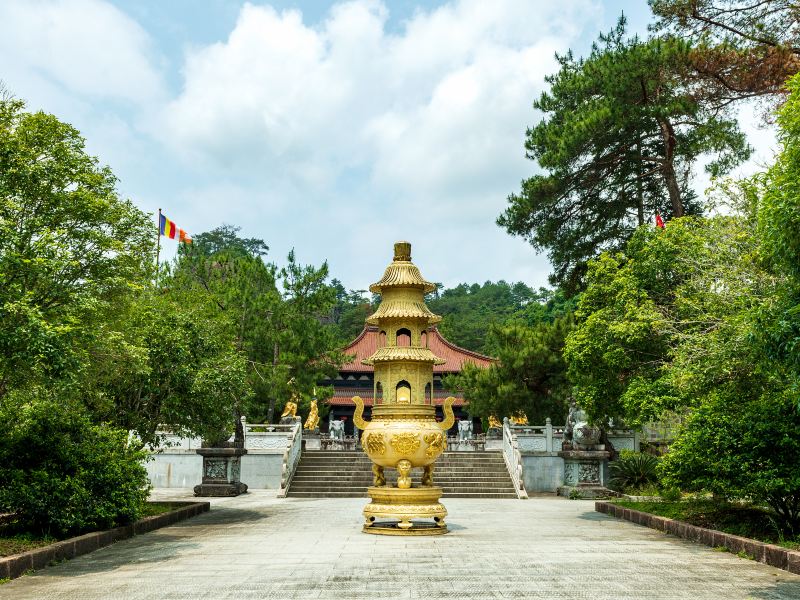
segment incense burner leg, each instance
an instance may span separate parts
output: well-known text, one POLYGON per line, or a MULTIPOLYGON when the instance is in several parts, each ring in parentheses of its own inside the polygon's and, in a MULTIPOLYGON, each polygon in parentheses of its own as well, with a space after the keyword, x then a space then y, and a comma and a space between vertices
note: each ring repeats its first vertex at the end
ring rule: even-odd
POLYGON ((411 473, 412 463, 408 460, 404 459, 397 462, 396 468, 398 472, 397 487, 401 489, 406 489, 411 488, 412 481, 410 473, 411 473))
POLYGON ((385 476, 383 467, 377 464, 373 464, 372 467, 373 479, 374 477, 373 485, 376 487, 382 487, 386 485, 385 476))
POLYGON ((433 480, 434 462, 424 467, 423 475, 421 481, 422 485, 428 487, 433 485, 433 480))

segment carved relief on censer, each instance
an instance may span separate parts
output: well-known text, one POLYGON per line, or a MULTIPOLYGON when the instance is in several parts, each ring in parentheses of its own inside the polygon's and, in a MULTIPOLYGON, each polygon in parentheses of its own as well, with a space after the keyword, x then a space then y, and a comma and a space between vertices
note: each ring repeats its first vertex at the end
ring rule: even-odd
POLYGON ((366 323, 379 327, 386 343, 363 362, 375 368, 375 386, 371 421, 363 420, 364 401, 359 397, 352 398, 356 406, 354 424, 363 431, 362 446, 373 464, 374 485, 368 488, 368 494, 372 500, 364 509, 364 532, 392 535, 425 535, 445 533, 447 529, 445 522, 447 511, 439 501, 442 494, 441 488, 433 485, 434 461, 446 448, 446 432, 453 424, 452 397, 444 401, 444 422, 436 422, 433 400, 433 366, 445 362, 433 354, 427 346, 425 331, 441 319, 430 311, 424 301, 424 295, 436 289, 433 284, 423 279, 418 268, 411 261, 411 245, 407 242, 397 242, 394 247, 394 258, 380 281, 370 286, 370 292, 381 294, 382 302, 366 323), (397 486, 387 486, 384 473, 385 468, 397 469, 397 486), (420 486, 413 486, 411 470, 420 467, 424 469, 420 486), (420 521, 433 518, 433 523, 420 521))

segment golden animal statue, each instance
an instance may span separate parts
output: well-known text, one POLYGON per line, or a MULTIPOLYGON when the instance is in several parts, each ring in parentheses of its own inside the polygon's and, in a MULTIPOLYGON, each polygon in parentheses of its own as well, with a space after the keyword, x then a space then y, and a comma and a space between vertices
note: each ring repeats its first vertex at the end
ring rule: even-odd
POLYGON ((454 425, 453 398, 446 398, 443 408, 444 421, 436 422, 436 407, 432 402, 433 366, 445 363, 429 349, 422 334, 441 319, 425 306, 424 295, 434 290, 436 286, 422 278, 419 270, 411 261, 411 245, 407 242, 397 242, 394 247, 394 258, 380 281, 370 286, 370 292, 381 294, 382 300, 375 313, 366 320, 368 324, 378 326, 386 335, 386 343, 362 363, 374 366, 375 383, 371 421, 363 420, 364 402, 359 396, 353 398, 356 408, 353 419, 356 426, 363 431, 362 446, 373 464, 374 485, 367 489, 371 500, 364 510, 364 532, 391 535, 425 535, 445 533, 447 511, 439 501, 443 490, 433 484, 434 462, 447 446, 447 431, 454 425), (397 486, 386 485, 385 468, 397 469, 397 486), (421 486, 414 486, 411 474, 413 468, 423 468, 421 486), (433 519, 433 523, 420 523, 419 519, 433 519), (397 344, 401 336, 407 343, 397 344), (379 385, 383 394, 377 394, 379 385))
POLYGON ((296 399, 296 395, 293 394, 291 399, 287 402, 281 415, 281 419, 288 417, 296 418, 297 406, 296 399))
POLYGON ((488 420, 488 425, 490 429, 495 428, 502 428, 502 424, 498 419, 496 415, 489 415, 488 420))
POLYGON ((317 401, 315 398, 311 403, 309 414, 304 425, 304 429, 309 430, 314 430, 318 428, 320 419, 319 418, 317 401))
POLYGON ((510 418, 512 424, 517 425, 528 425, 528 419, 525 413, 521 411, 519 411, 510 418))

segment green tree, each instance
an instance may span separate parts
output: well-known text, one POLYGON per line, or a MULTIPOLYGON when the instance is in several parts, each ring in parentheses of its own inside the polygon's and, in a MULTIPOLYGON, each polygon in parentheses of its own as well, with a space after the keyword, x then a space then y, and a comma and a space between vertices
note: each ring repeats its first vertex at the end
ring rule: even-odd
POLYGON ((749 157, 750 151, 733 115, 712 96, 697 96, 685 76, 689 63, 690 45, 675 38, 626 38, 624 16, 613 31, 600 37, 587 59, 575 59, 571 52, 557 58, 561 67, 559 72, 546 78, 551 87, 533 105, 545 115, 542 121, 527 132, 526 151, 529 159, 537 160, 546 173, 524 180, 520 194, 509 195, 509 206, 497 221, 513 235, 525 237, 537 250, 546 250, 555 270, 551 280, 572 290, 579 289, 587 261, 603 251, 620 251, 635 229, 657 211, 675 217, 700 212, 690 184, 694 166, 700 155, 712 155, 705 170, 717 177, 749 157))
MULTIPOLYGON (((774 302, 759 314, 758 329, 772 359, 790 367, 800 390, 800 239, 797 233, 800 229, 800 131, 800 76, 795 76, 787 83, 790 94, 785 104, 778 113, 779 137, 782 148, 774 166, 766 173, 763 185, 763 191, 758 207, 758 232, 771 267, 786 280, 774 302)), ((797 403, 800 410, 800 399, 797 403)))
POLYGON ((336 303, 330 314, 330 323, 334 329, 336 338, 342 346, 349 344, 363 329, 366 318, 374 312, 374 306, 370 299, 365 298, 366 290, 353 290, 347 291, 338 279, 332 279, 331 284, 336 296, 336 303))
POLYGON ((77 398, 91 410, 92 419, 135 431, 143 441, 152 442, 158 425, 163 424, 185 433, 209 435, 222 427, 223 416, 232 425, 231 393, 244 393, 238 380, 242 367, 225 322, 215 318, 203 298, 176 297, 176 290, 153 291, 152 282, 156 230, 148 216, 117 196, 113 173, 85 152, 84 141, 78 131, 49 114, 25 112, 23 102, 7 98, 0 102, 0 396, 43 386, 66 399, 77 398))
POLYGON ((439 329, 446 338, 455 344, 474 351, 487 353, 489 349, 488 331, 493 324, 502 324, 527 305, 539 302, 540 295, 522 282, 511 284, 501 280, 496 283, 488 281, 483 284, 461 284, 453 288, 445 289, 434 296, 427 299, 427 304, 433 312, 443 317, 439 329))
POLYGON ((657 31, 668 31, 691 41, 695 46, 690 55, 691 66, 698 77, 697 81, 705 91, 733 100, 764 96, 781 97, 785 91, 785 81, 800 70, 800 33, 798 29, 800 14, 797 3, 792 0, 763 0, 756 2, 745 0, 648 0, 658 20, 652 28, 657 31))
MULTIPOLYGON (((318 268, 298 264, 293 251, 289 254, 286 265, 281 268, 262 259, 266 246, 261 240, 242 240, 237 237, 238 229, 225 226, 197 236, 192 246, 183 250, 168 280, 168 285, 191 294, 206 295, 229 322, 236 348, 247 356, 250 385, 254 392, 254 399, 245 408, 251 418, 272 420, 277 400, 286 400, 294 393, 300 393, 304 407, 308 404, 318 381, 332 377, 344 359, 334 332, 323 323, 336 303, 336 290, 326 283, 328 272, 327 263, 318 268)), ((332 395, 332 388, 319 388, 317 397, 322 400, 332 395)))
POLYGON ((256 238, 243 238, 239 236, 240 227, 224 224, 212 230, 196 235, 193 239, 193 244, 187 248, 195 252, 199 252, 206 256, 211 256, 221 252, 225 252, 254 257, 265 256, 270 249, 263 240, 256 238))
POLYGON ((503 416, 511 416, 522 410, 532 423, 543 423, 548 416, 556 423, 562 423, 567 413, 567 399, 570 387, 567 379, 566 366, 562 356, 565 338, 573 324, 570 316, 558 318, 551 323, 543 322, 531 328, 521 324, 493 325, 489 328, 490 343, 498 362, 488 368, 480 368, 467 364, 459 375, 449 376, 445 381, 446 387, 462 392, 470 404, 470 414, 487 417, 492 414, 503 416))
MULTIPOLYGON (((767 377, 749 381, 761 387, 744 389, 744 395, 739 394, 741 388, 712 390, 689 416, 678 439, 673 443, 661 466, 666 485, 689 491, 709 491, 722 498, 743 499, 772 507, 779 530, 790 539, 800 535, 800 472, 797 468, 797 458, 800 453, 800 414, 796 405, 796 394, 779 382, 767 377)), ((770 366, 761 361, 761 368, 770 366)))
POLYGON ((85 152, 84 140, 76 129, 49 114, 25 112, 21 100, 0 99, 0 398, 16 385, 24 385, 39 377, 74 377, 80 369, 72 350, 90 335, 95 321, 119 299, 148 280, 153 257, 154 231, 146 215, 116 194, 114 174, 85 152))
POLYGON ((636 231, 624 254, 605 254, 590 263, 587 286, 576 311, 577 326, 567 340, 565 354, 577 399, 598 423, 621 418, 633 424, 657 418, 665 411, 690 406, 703 391, 692 386, 699 380, 710 386, 724 379, 740 361, 736 358, 743 335, 739 319, 775 293, 771 277, 760 264, 752 217, 735 216, 707 219, 695 217, 673 220, 664 231, 648 227, 636 231))
POLYGON ((246 354, 238 348, 231 332, 233 326, 227 314, 222 314, 206 295, 172 290, 160 291, 146 290, 117 306, 116 317, 96 324, 96 335, 86 350, 82 396, 96 418, 137 434, 142 443, 157 444, 159 427, 177 434, 200 437, 211 443, 228 438, 252 393, 246 354))
POLYGON ((769 203, 761 199, 774 193, 768 178, 759 177, 722 188, 730 197, 737 197, 739 210, 728 216, 676 219, 664 230, 642 228, 635 233, 624 254, 604 255, 589 264, 589 284, 578 305, 576 328, 567 339, 565 355, 578 399, 597 423, 620 418, 633 425, 658 418, 666 411, 678 411, 685 419, 662 466, 666 483, 690 491, 710 491, 725 498, 744 499, 771 506, 783 534, 797 535, 800 512, 800 478, 797 474, 800 416, 796 403, 798 380, 791 355, 776 343, 785 325, 789 279, 776 270, 756 218, 769 203))

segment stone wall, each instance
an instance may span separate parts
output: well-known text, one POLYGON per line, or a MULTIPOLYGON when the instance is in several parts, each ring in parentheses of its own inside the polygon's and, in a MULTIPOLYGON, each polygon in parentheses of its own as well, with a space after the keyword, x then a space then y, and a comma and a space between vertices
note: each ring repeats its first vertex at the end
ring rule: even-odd
MULTIPOLYGON (((280 489, 283 458, 289 442, 293 425, 252 425, 243 420, 245 435, 245 447, 249 452, 241 458, 241 481, 251 489, 280 489)), ((156 488, 191 488, 201 483, 202 477, 202 457, 194 451, 202 446, 199 438, 186 438, 170 434, 163 434, 163 445, 158 451, 151 454, 151 460, 147 461, 146 467, 151 484, 156 488)))
MULTIPOLYGON (((562 443, 563 427, 551 425, 550 419, 547 419, 546 424, 542 426, 530 425, 510 427, 522 457, 523 469, 523 477, 525 488, 529 493, 544 492, 556 492, 558 488, 564 485, 564 460, 558 454, 562 443)), ((640 451, 639 433, 631 430, 611 430, 607 436, 617 451, 624 449, 640 451)), ((608 481, 608 464, 605 463, 601 481, 608 481)))
MULTIPOLYGON (((193 451, 181 450, 167 450, 151 455, 152 459, 145 463, 151 484, 156 488, 191 488, 201 483, 202 477, 202 457, 193 451)), ((251 489, 278 489, 280 486, 283 451, 264 452, 250 451, 241 458, 241 481, 251 489)))
POLYGON ((564 467, 564 460, 555 452, 522 452, 523 466, 523 478, 527 492, 555 492, 557 488, 563 485, 564 467))

